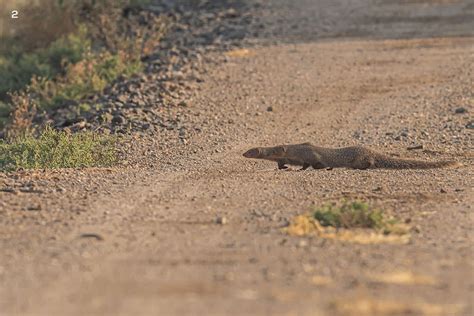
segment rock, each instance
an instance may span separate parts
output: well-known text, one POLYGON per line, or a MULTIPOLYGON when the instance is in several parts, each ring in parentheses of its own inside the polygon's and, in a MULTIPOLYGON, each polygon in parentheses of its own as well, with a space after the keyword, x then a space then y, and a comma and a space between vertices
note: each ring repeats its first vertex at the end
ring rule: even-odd
POLYGON ((474 121, 469 121, 471 122, 467 123, 465 127, 468 129, 474 129, 474 121))
POLYGON ((273 107, 272 106, 268 106, 267 109, 268 112, 272 112, 273 111, 273 107))
POLYGON ((27 206, 29 207, 25 208, 29 211, 39 211, 43 208, 40 207, 42 206, 38 204, 38 205, 27 206))
POLYGON ((423 149, 423 145, 416 145, 408 147, 407 146, 407 150, 414 150, 423 149))
POLYGON ((103 241, 104 239, 100 234, 94 233, 81 233, 83 234, 79 235, 79 238, 91 238, 95 239, 99 241, 103 241))
POLYGON ((118 99, 116 100, 124 104, 128 101, 129 97, 126 95, 122 94, 118 96, 117 97, 116 99, 118 99))
POLYGON ((455 109, 455 113, 458 114, 463 114, 468 112, 469 111, 465 108, 463 107, 459 107, 455 109))
POLYGON ((228 219, 225 217, 218 216, 215 221, 217 223, 215 224, 224 225, 228 223, 228 219))
POLYGON ((125 119, 120 115, 114 115, 112 119, 112 124, 116 125, 120 125, 124 123, 125 121, 125 119))

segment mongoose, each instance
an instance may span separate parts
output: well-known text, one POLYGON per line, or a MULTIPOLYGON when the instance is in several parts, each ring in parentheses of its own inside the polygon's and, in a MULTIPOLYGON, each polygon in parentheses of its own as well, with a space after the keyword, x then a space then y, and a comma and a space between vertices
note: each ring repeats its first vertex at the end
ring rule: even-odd
POLYGON ((361 146, 356 146, 340 148, 327 148, 315 146, 310 143, 301 143, 303 144, 285 145, 281 145, 273 147, 261 147, 253 148, 245 152, 243 156, 247 158, 263 159, 277 162, 279 169, 287 169, 287 164, 291 165, 302 166, 302 171, 311 166, 315 169, 321 169, 325 168, 329 169, 343 167, 357 169, 387 168, 390 169, 423 169, 460 166, 459 163, 452 161, 440 161, 434 162, 397 158, 391 157, 386 155, 361 146))

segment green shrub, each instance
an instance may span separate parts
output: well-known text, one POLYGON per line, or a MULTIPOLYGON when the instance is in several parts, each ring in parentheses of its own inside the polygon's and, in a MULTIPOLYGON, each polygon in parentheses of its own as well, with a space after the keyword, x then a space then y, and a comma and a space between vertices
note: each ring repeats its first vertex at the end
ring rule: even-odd
POLYGON ((20 90, 30 83, 32 77, 35 76, 51 79, 64 72, 65 66, 79 62, 83 57, 86 52, 90 51, 91 46, 91 42, 87 37, 87 31, 85 27, 81 27, 77 33, 71 34, 52 42, 50 46, 26 53, 14 47, 2 56, 0 56, 0 98, 5 99, 7 92, 20 90))
POLYGON ((0 170, 5 171, 16 170, 20 168, 27 169, 58 168, 91 167, 105 167, 113 165, 117 162, 117 154, 116 149, 117 141, 115 137, 103 135, 91 132, 71 133, 64 131, 57 131, 47 126, 37 138, 30 135, 21 136, 9 142, 0 140, 0 170))
POLYGON ((51 80, 46 78, 38 78, 34 77, 29 87, 31 92, 37 96, 39 104, 41 109, 56 108, 68 100, 77 101, 82 100, 90 95, 101 91, 111 82, 121 75, 129 76, 142 70, 143 65, 139 59, 133 59, 122 53, 116 54, 112 54, 108 52, 104 52, 100 54, 88 54, 84 59, 77 63, 68 66, 65 75, 55 80, 51 80))
MULTIPOLYGON (((11 118, 18 107, 24 109, 24 104, 36 104, 39 112, 56 108, 65 104, 80 104, 82 100, 100 91, 121 75, 128 76, 143 70, 141 56, 151 53, 165 31, 167 23, 164 18, 158 18, 144 26, 137 17, 136 10, 151 2, 148 0, 73 0, 69 1, 57 0, 40 0, 34 5, 26 7, 21 11, 32 15, 28 23, 17 24, 8 34, 0 32, 0 41, 4 44, 0 50, 0 102, 0 129, 13 126, 11 118), (19 105, 11 96, 17 92, 21 96, 19 105), (124 16, 125 8, 131 8, 134 13, 124 16), (39 18, 36 24, 30 22, 39 18)), ((9 5, 13 5, 14 0, 10 0, 9 5)))
POLYGON ((395 224, 395 220, 390 220, 385 218, 381 210, 375 209, 371 207, 365 202, 355 201, 352 202, 344 201, 339 205, 333 204, 326 204, 321 207, 315 209, 313 215, 315 219, 319 221, 322 226, 332 226, 338 228, 365 228, 384 229, 393 224, 395 224))

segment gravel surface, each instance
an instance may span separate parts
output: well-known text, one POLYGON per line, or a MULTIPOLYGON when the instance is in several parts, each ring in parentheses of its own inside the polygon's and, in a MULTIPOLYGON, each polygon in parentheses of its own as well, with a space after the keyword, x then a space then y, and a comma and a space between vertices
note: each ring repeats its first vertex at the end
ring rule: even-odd
POLYGON ((124 162, 115 168, 47 171, 25 171, 0 175, 0 313, 7 315, 151 315, 472 315, 473 276, 473 135, 474 7, 472 1, 240 1, 159 1, 151 8, 155 12, 178 12, 177 26, 150 61, 147 72, 129 81, 119 82, 103 97, 110 106, 113 124, 100 126, 119 133, 123 122, 132 122, 133 130, 124 132, 132 140, 124 144, 124 162), (410 244, 358 244, 314 237, 291 237, 280 230, 296 215, 307 212, 311 206, 341 199, 364 199, 412 226, 410 244), (306 141, 330 147, 360 144, 394 155, 429 160, 453 159, 464 165, 456 169, 412 170, 335 170, 277 171, 274 163, 244 159, 241 154, 250 147, 306 141), (133 93, 143 96, 143 106, 130 99, 133 93))

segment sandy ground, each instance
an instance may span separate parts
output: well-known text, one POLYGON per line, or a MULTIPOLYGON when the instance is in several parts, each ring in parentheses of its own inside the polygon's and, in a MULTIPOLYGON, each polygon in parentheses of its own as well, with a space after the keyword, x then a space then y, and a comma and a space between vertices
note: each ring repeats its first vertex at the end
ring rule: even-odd
POLYGON ((287 32, 275 30, 271 41, 257 38, 248 52, 235 54, 227 62, 211 66, 190 103, 191 110, 203 120, 202 133, 176 148, 157 150, 156 161, 140 168, 124 168, 25 172, 0 177, 6 187, 10 182, 21 183, 28 189, 0 193, 0 314, 9 315, 471 315, 474 284, 473 251, 472 129, 465 128, 472 120, 473 104, 474 51, 472 1, 463 1, 381 1, 302 1, 275 1, 262 16, 262 23, 286 28, 287 32), (312 205, 343 198, 364 199, 415 227, 409 244, 358 244, 314 237, 291 237, 280 230, 294 216, 308 211, 312 205), (335 170, 278 171, 274 163, 244 159, 241 154, 250 147, 306 141, 329 147, 362 144, 393 155, 430 160, 454 159, 464 164, 462 168, 426 170, 335 170), (307 17, 324 11, 329 31, 307 17), (320 31, 321 37, 307 35, 311 26, 320 31), (406 151, 411 145, 423 145, 424 150, 406 151), (377 3, 386 9, 361 10, 377 3), (215 222, 219 217, 227 219, 225 226, 215 222), (354 13, 344 22, 344 12, 354 13), (455 113, 461 106, 467 112, 455 113))

